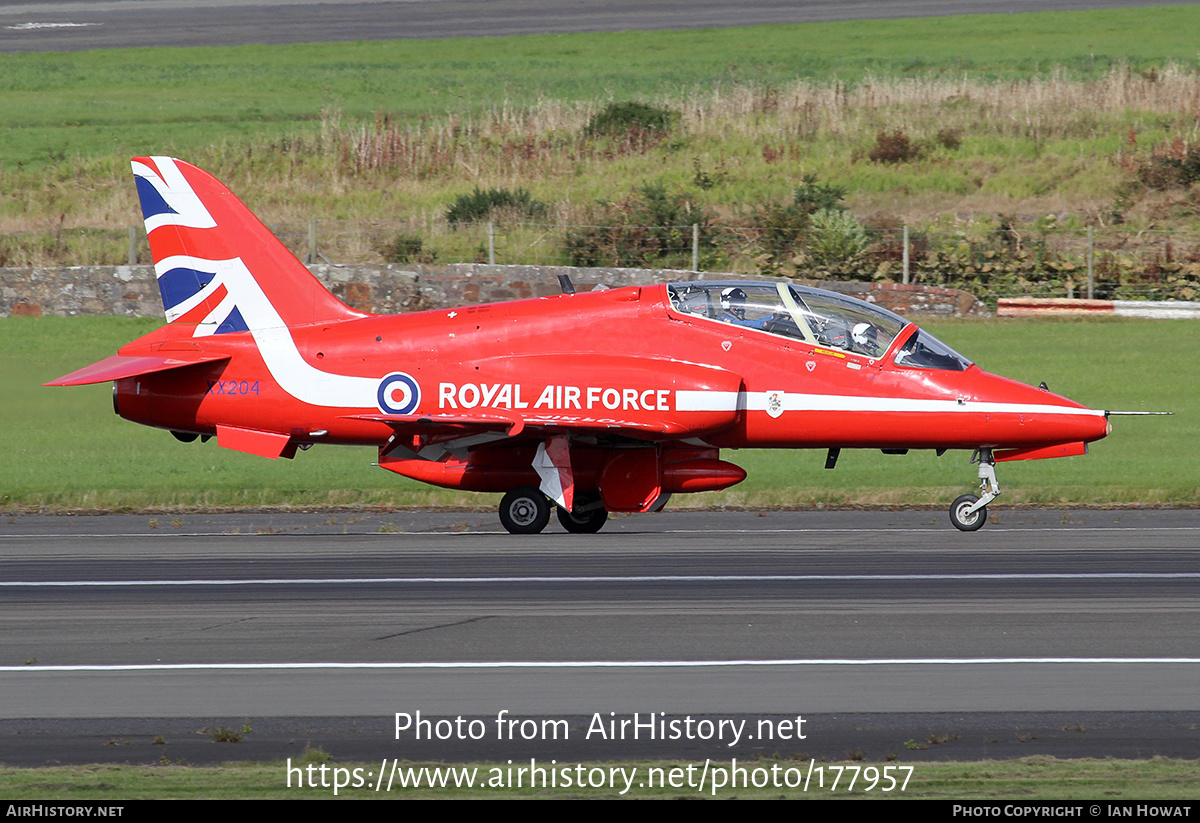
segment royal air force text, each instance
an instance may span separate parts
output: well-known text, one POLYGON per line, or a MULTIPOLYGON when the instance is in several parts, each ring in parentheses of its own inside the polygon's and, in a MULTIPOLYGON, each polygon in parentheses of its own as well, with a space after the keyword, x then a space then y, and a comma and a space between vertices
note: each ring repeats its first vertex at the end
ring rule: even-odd
POLYGON ((531 403, 535 391, 526 391, 526 386, 510 383, 498 384, 450 383, 439 383, 438 409, 471 409, 475 408, 569 410, 671 411, 671 390, 559 385, 546 385, 531 403))

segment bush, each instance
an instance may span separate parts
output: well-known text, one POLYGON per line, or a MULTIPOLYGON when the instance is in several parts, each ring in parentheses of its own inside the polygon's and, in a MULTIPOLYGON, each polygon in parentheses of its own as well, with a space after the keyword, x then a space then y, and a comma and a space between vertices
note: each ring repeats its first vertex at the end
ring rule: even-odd
POLYGON ((777 274, 789 265, 810 225, 811 215, 824 211, 845 211, 842 201, 847 191, 841 187, 819 183, 816 175, 809 174, 802 177, 802 185, 795 190, 792 204, 767 203, 756 207, 750 215, 751 224, 757 228, 755 243, 758 249, 757 264, 761 274, 777 274))
POLYGON ((424 250, 422 238, 418 235, 406 232, 402 232, 390 241, 377 245, 375 249, 386 263, 433 263, 436 257, 436 252, 424 250))
POLYGON ((760 274, 776 275, 788 267, 796 253, 796 249, 802 234, 808 227, 809 214, 802 207, 792 204, 766 203, 755 208, 749 215, 749 219, 754 228, 755 261, 760 274))
POLYGON ((870 245, 870 239, 867 231, 850 212, 838 209, 823 209, 811 214, 809 222, 809 238, 806 249, 817 265, 832 266, 853 261, 862 256, 870 245))
POLYGON ((1142 160, 1138 166, 1137 173, 1138 179, 1149 188, 1160 190, 1186 187, 1200 180, 1200 146, 1189 146, 1177 140, 1159 148, 1149 157, 1142 160))
POLYGON ((793 198, 794 204, 806 214, 811 214, 817 211, 826 209, 845 210, 842 202, 846 193, 846 188, 818 183, 816 174, 807 174, 802 179, 802 185, 795 190, 793 198))
POLYGON ((524 189, 513 190, 492 188, 485 191, 476 187, 471 194, 459 195, 445 212, 445 217, 452 227, 502 218, 529 219, 544 219, 549 210, 544 202, 533 199, 530 193, 524 189))
POLYGON ((909 138, 903 130, 897 129, 891 132, 881 131, 877 134, 875 143, 868 153, 868 158, 874 162, 891 164, 914 161, 920 158, 922 151, 920 146, 909 138))
POLYGON ((943 127, 938 132, 935 139, 936 143, 946 149, 953 151, 959 149, 962 144, 963 131, 959 128, 949 127, 943 127))
POLYGON ((610 104, 590 118, 584 130, 585 137, 622 137, 633 131, 640 131, 662 136, 670 132, 679 116, 674 111, 634 101, 627 101, 610 104))
POLYGON ((714 247, 711 216, 703 206, 694 203, 680 190, 671 191, 662 183, 645 184, 621 202, 602 204, 602 214, 592 219, 595 225, 582 227, 568 232, 563 249, 572 265, 585 266, 670 267, 690 268, 693 224, 699 227, 699 246, 702 253, 710 253, 714 247))

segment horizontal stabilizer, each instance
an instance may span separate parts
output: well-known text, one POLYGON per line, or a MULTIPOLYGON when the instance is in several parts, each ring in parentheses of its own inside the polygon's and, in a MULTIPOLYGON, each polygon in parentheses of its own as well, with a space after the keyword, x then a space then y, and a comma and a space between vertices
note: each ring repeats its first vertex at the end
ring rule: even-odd
POLYGON ((181 356, 136 356, 114 355, 51 381, 43 384, 47 386, 74 386, 107 382, 136 376, 206 363, 211 363, 231 359, 229 354, 206 354, 189 352, 181 356))

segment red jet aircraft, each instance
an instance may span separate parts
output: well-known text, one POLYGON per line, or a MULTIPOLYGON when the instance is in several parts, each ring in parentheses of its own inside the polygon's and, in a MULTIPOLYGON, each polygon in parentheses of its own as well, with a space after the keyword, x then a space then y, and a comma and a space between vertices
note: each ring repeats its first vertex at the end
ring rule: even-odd
POLYGON ((596 532, 610 513, 658 511, 672 494, 723 489, 744 480, 744 469, 718 458, 720 448, 826 448, 829 469, 843 448, 974 450, 982 496, 961 495, 949 509, 954 526, 968 532, 984 525, 987 505, 998 495, 995 462, 1076 455, 1111 431, 1106 414, 1046 391, 987 373, 903 317, 853 298, 783 282, 703 281, 574 293, 536 299, 387 316, 357 312, 334 298, 236 197, 206 172, 179 160, 151 156, 132 163, 168 325, 121 348, 118 354, 48 383, 65 386, 114 381, 114 410, 125 419, 168 430, 184 442, 215 436, 222 447, 277 459, 321 443, 377 446, 381 467, 420 481, 454 489, 504 493, 499 518, 509 533, 540 533, 554 507, 568 532, 596 532))

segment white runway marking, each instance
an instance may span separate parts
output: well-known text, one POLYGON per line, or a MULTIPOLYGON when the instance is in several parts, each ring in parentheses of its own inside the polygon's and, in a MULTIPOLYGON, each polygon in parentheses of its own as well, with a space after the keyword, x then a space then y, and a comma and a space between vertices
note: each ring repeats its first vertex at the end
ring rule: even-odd
POLYGON ((148 580, 0 581, 0 588, 113 587, 196 586, 296 585, 331 585, 396 584, 400 585, 552 583, 613 583, 796 582, 991 581, 1003 580, 1020 581, 1047 580, 1200 580, 1200 572, 1110 572, 1106 573, 1037 573, 885 574, 849 575, 823 574, 795 575, 680 575, 440 577, 338 578, 287 578, 148 580))
POLYGON ((69 28, 99 26, 103 23, 87 22, 83 23, 67 22, 28 22, 19 24, 5 26, 5 29, 14 30, 33 30, 59 28, 69 28))
POLYGON ((854 659, 760 659, 680 661, 671 660, 621 661, 472 661, 450 662, 373 662, 351 663, 322 662, 300 663, 232 663, 10 666, 0 666, 0 674, 23 672, 135 672, 205 670, 245 670, 249 671, 278 670, 459 669, 555 669, 702 668, 805 666, 943 666, 1037 664, 1043 665, 1084 664, 1125 665, 1168 664, 1200 665, 1200 658, 1121 658, 1113 657, 1091 658, 1056 657, 1024 658, 908 658, 854 659))

